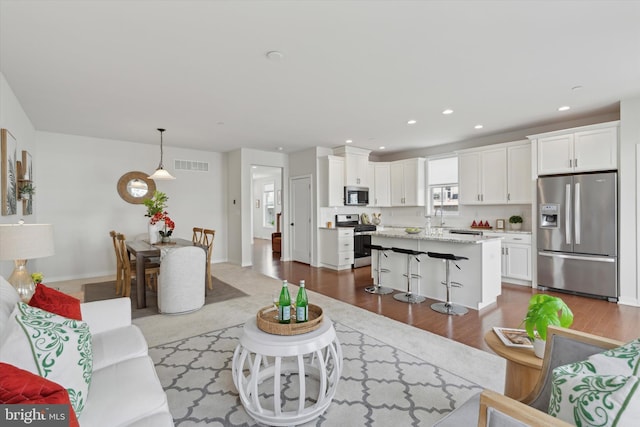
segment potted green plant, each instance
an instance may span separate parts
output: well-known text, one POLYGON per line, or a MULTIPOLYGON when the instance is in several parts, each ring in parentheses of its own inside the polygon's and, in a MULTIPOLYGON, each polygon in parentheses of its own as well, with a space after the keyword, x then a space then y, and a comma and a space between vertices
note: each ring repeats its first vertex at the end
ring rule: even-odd
POLYGON ((35 193, 35 187, 31 182, 27 182, 21 186, 20 189, 20 198, 24 200, 27 200, 31 198, 35 193))
MULTIPOLYGON (((154 244, 160 241, 160 231, 162 227, 160 223, 164 218, 167 213, 165 209, 167 205, 168 197, 165 193, 156 190, 151 198, 145 199, 144 198, 143 203, 147 209, 145 216, 151 218, 148 225, 149 239, 149 243, 154 244)), ((166 236, 169 237, 170 233, 166 236)))
POLYGON ((523 321, 527 334, 533 343, 535 355, 543 359, 548 326, 553 325, 568 328, 573 322, 574 316, 570 309, 561 298, 545 294, 536 294, 530 299, 527 312, 523 321))
POLYGON ((522 226, 523 220, 522 216, 518 215, 512 215, 509 219, 509 221, 510 225, 513 230, 520 230, 522 226))
POLYGON ((145 199, 144 198, 143 203, 147 209, 145 216, 149 217, 153 217, 154 215, 164 213, 168 200, 168 196, 164 193, 156 190, 151 198, 145 199))

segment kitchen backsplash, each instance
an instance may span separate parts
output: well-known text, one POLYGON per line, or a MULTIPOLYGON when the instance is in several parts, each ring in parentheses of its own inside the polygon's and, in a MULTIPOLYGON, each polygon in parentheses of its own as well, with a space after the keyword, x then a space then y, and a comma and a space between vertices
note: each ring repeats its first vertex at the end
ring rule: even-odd
MULTIPOLYGON (((458 215, 444 215, 444 227, 469 227, 473 221, 489 221, 490 225, 495 228, 497 219, 504 219, 507 231, 509 229, 508 218, 513 215, 521 215, 524 221, 522 231, 531 231, 532 226, 531 217, 531 205, 496 205, 486 206, 464 205, 460 207, 458 215)), ((368 213, 370 218, 372 213, 381 213, 381 225, 391 227, 423 227, 428 223, 425 214, 426 208, 420 207, 396 207, 374 208, 352 206, 350 207, 320 208, 319 226, 325 226, 328 221, 335 223, 335 214, 368 213)), ((440 217, 432 217, 431 222, 432 226, 440 226, 440 217)))

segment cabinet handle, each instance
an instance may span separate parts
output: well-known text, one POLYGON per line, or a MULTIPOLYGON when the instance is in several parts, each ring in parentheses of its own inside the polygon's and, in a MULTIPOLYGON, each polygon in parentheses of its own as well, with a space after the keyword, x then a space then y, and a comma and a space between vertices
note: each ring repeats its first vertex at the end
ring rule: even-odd
POLYGON ((574 167, 577 167, 578 166, 578 162, 577 158, 575 159, 574 160, 574 167))
POLYGON ((510 201, 510 193, 508 193, 507 196, 507 201, 510 201))
POLYGON ((571 159, 569 159, 569 167, 572 167, 573 160, 571 159))

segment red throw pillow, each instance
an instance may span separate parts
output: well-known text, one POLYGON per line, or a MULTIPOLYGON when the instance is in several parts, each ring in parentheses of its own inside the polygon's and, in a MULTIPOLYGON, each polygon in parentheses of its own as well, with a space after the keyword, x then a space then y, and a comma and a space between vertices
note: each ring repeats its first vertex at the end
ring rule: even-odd
POLYGON ((71 406, 67 390, 58 384, 25 370, 20 369, 12 365, 0 362, 0 404, 66 404, 69 409, 69 427, 79 427, 79 424, 72 406, 71 406))
POLYGON ((80 300, 71 296, 46 286, 41 283, 36 286, 35 292, 29 302, 30 306, 38 308, 65 317, 78 320, 82 320, 80 305, 80 300))

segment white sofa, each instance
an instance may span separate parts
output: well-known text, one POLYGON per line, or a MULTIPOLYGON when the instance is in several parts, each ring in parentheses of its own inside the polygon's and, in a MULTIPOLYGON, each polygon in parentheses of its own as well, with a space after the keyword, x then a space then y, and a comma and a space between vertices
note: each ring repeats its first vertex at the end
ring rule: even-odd
MULTIPOLYGON (((84 427, 147 426, 151 427, 164 426, 173 426, 173 420, 168 408, 167 397, 161 385, 152 360, 148 355, 147 343, 139 328, 131 323, 131 307, 129 297, 81 304, 82 320, 88 324, 92 335, 93 359, 93 372, 85 407, 77 421, 84 427)), ((4 333, 11 313, 19 298, 16 290, 0 276, 0 349, 4 343, 4 333)), ((28 353, 24 357, 32 357, 28 353)))

